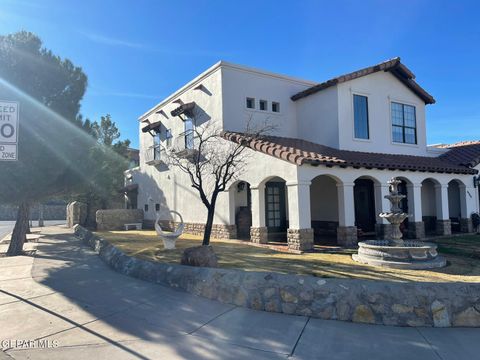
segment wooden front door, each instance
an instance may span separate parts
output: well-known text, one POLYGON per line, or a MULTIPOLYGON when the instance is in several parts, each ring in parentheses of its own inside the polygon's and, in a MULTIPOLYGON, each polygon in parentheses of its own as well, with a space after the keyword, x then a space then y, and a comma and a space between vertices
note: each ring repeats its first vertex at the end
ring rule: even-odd
POLYGON ((286 214, 285 191, 285 182, 267 182, 265 190, 265 199, 266 219, 266 223, 269 232, 285 232, 287 228, 286 214))
POLYGON ((367 179, 360 179, 355 181, 354 191, 355 213, 355 220, 356 226, 364 232, 370 232, 375 231, 376 216, 375 211, 374 186, 372 181, 367 179))

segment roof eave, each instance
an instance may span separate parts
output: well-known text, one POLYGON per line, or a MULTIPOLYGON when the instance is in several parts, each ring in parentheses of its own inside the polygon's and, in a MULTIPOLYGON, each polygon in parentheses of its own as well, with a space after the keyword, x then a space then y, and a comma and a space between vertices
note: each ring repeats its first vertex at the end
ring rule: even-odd
POLYGON ((398 57, 379 64, 356 71, 348 74, 342 75, 311 87, 292 96, 290 100, 295 101, 313 94, 332 86, 381 71, 390 72, 405 85, 425 102, 425 104, 435 104, 435 99, 415 81, 415 74, 403 64, 401 62, 399 57, 398 57))

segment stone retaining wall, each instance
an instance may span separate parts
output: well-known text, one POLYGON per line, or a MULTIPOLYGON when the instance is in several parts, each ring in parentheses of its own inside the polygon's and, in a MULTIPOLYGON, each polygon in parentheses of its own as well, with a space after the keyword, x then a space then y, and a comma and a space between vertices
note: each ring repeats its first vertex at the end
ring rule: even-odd
POLYGON ((334 279, 263 272, 256 272, 228 269, 199 268, 173 264, 151 262, 128 256, 120 250, 77 224, 74 228, 75 235, 92 247, 107 264, 118 272, 144 280, 181 289, 193 294, 227 303, 259 310, 316 317, 326 319, 399 326, 425 326, 446 327, 455 326, 480 327, 480 284, 464 283, 408 283, 343 279, 334 279))
POLYGON ((143 223, 143 210, 139 209, 112 209, 110 210, 98 210, 96 213, 96 217, 97 229, 101 231, 118 230, 124 230, 124 224, 129 223, 143 223))
MULTIPOLYGON (((237 239, 237 230, 236 225, 231 225, 213 224, 212 229, 211 237, 219 239, 237 239)), ((195 223, 184 223, 184 233, 186 233, 194 235, 203 236, 205 224, 195 223)), ((163 230, 170 231, 174 231, 175 227, 176 229, 180 223, 170 220, 160 220, 159 223, 163 230)), ((146 228, 154 229, 154 221, 145 220, 144 223, 146 228)))

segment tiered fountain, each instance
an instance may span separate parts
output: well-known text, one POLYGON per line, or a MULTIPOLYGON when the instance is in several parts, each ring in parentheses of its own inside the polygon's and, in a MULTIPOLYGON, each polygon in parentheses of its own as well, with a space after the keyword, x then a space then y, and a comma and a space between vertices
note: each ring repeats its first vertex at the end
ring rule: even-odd
POLYGON ((352 255, 353 260, 362 263, 371 265, 402 269, 424 269, 437 268, 445 266, 446 262, 445 258, 438 256, 436 244, 426 242, 402 239, 403 234, 400 230, 400 224, 409 216, 400 209, 400 203, 406 196, 399 193, 398 186, 402 181, 393 177, 388 183, 390 186, 390 194, 385 196, 391 203, 391 212, 380 213, 379 216, 386 219, 391 225, 391 238, 386 240, 368 240, 358 243, 359 247, 358 254, 352 255))

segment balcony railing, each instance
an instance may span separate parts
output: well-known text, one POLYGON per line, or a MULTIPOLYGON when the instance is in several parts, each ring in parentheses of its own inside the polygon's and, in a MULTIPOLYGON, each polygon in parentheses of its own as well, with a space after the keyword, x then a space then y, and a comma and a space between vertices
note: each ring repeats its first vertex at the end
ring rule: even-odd
POLYGON ((196 139, 194 135, 194 130, 189 130, 180 134, 175 139, 174 143, 173 150, 178 156, 187 158, 192 156, 196 154, 197 150, 196 149, 196 139))
POLYGON ((158 165, 162 163, 165 156, 165 150, 160 146, 162 145, 156 145, 149 147, 145 152, 145 163, 149 165, 158 165))

